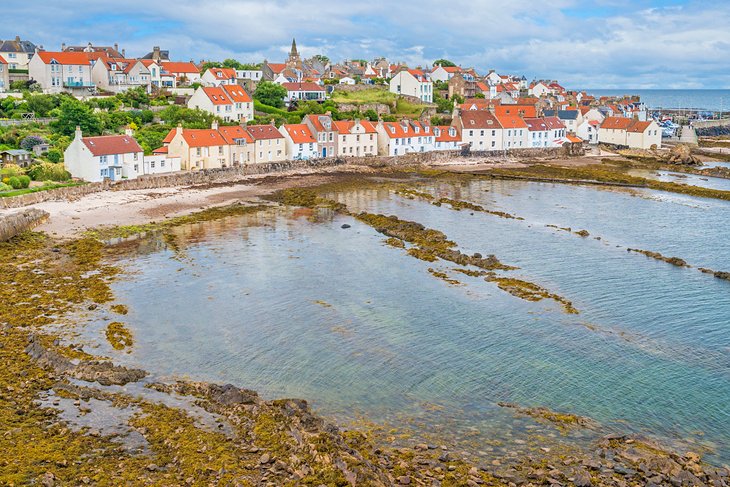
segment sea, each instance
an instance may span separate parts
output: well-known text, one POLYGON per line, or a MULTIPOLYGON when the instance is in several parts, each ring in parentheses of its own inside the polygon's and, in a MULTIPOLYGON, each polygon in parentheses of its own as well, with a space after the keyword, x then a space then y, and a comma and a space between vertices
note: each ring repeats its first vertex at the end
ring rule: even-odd
POLYGON ((697 89, 693 90, 645 89, 587 89, 585 91, 596 97, 605 96, 639 95, 648 108, 655 109, 661 108, 668 109, 690 109, 717 112, 730 112, 730 89, 697 89))
POLYGON ((81 331, 85 339, 119 363, 146 368, 154 379, 184 378, 234 384, 259 391, 265 398, 297 397, 307 399, 318 413, 342 425, 373 424, 490 457, 551 442, 589 442, 591 433, 567 435, 516 415, 502 403, 544 407, 592 418, 599 426, 596 435, 619 431, 648 436, 679 451, 698 451, 716 465, 730 462, 730 283, 699 271, 700 267, 730 272, 730 239, 726 238, 730 202, 647 190, 625 190, 519 181, 474 180, 462 182, 425 182, 418 189, 442 197, 466 201, 522 218, 508 219, 482 212, 458 211, 426 200, 405 198, 386 188, 344 190, 328 194, 352 210, 392 215, 442 231, 466 254, 493 255, 516 270, 500 272, 505 276, 532 282, 571 301, 580 314, 569 314, 551 298, 534 303, 515 297, 482 277, 465 275, 447 261, 426 262, 384 243, 385 237, 355 218, 333 212, 288 208, 175 228, 174 239, 152 236, 142 240, 135 254, 119 262, 128 276, 113 283, 116 299, 130 308, 124 320, 134 333, 136 343, 129 354, 112 350, 103 333, 111 317, 104 310, 92 311, 81 331), (627 249, 647 250, 685 259, 693 268, 680 268, 627 249), (445 282, 439 272, 458 282, 445 282))

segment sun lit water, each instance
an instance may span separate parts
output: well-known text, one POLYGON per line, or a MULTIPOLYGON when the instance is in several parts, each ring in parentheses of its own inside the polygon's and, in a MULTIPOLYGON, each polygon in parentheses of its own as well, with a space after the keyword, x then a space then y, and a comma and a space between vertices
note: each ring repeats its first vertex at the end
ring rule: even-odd
MULTIPOLYGON (((608 191, 587 187, 504 181, 475 181, 463 184, 431 183, 421 189, 524 217, 524 222, 435 206, 426 201, 405 199, 387 190, 360 190, 331 195, 355 210, 391 214, 443 231, 466 253, 496 254, 502 262, 521 268, 505 274, 535 282, 571 300, 581 314, 568 316, 554 301, 530 303, 504 293, 492 283, 452 272, 455 266, 445 262, 424 263, 382 243, 385 237, 350 217, 327 214, 312 222, 305 211, 278 211, 177 229, 181 250, 176 253, 153 239, 126 265, 131 275, 113 286, 119 301, 131 307, 125 320, 137 337, 133 353, 114 356, 122 362, 142 366, 154 374, 232 383, 260 391, 267 398, 290 396, 307 398, 319 412, 345 422, 362 417, 375 422, 404 425, 477 441, 480 450, 492 451, 486 439, 510 440, 525 436, 533 426, 496 405, 501 401, 545 407, 592 417, 608 429, 645 433, 682 448, 709 449, 711 461, 730 462, 730 282, 625 251, 630 247, 680 256, 694 266, 730 271, 730 245, 727 234, 730 203, 651 191, 608 191), (429 266, 463 282, 455 287, 428 274, 429 266), (548 225, 590 232, 587 238, 548 225)), ((88 327, 103 345, 102 319, 88 327)))
POLYGON ((638 170, 632 170, 628 172, 630 175, 667 182, 696 186, 725 191, 730 191, 730 179, 681 173, 669 171, 664 171, 644 170, 640 169, 638 170))

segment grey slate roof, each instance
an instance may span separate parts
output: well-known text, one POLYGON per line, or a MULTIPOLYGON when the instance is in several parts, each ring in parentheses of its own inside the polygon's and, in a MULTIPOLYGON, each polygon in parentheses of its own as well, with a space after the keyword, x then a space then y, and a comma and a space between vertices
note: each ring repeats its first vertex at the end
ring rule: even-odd
POLYGON ((578 110, 557 110, 559 111, 551 110, 545 110, 543 115, 547 117, 556 116, 562 120, 577 120, 579 112, 578 110))
POLYGON ((0 52, 7 52, 24 53, 33 54, 36 48, 35 44, 29 41, 25 40, 20 40, 17 36, 16 39, 10 40, 0 41, 0 52))

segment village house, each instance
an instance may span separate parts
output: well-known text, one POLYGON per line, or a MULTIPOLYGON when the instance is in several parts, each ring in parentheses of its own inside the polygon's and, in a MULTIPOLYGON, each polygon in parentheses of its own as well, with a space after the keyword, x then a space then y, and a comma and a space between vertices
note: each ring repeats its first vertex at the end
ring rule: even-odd
POLYGON ((567 135, 566 127, 562 120, 556 117, 545 116, 543 119, 548 128, 550 138, 552 142, 552 147, 556 147, 562 145, 563 141, 567 135))
POLYGON ((13 164, 17 165, 21 167, 28 167, 31 163, 33 159, 31 152, 21 149, 11 149, 7 150, 0 151, 0 168, 6 164, 13 164))
POLYGON ((378 135, 378 150, 380 155, 396 156, 416 152, 425 152, 432 151, 435 143, 433 133, 429 125, 418 121, 404 119, 399 122, 379 122, 376 128, 378 135))
POLYGON ((602 123, 596 120, 591 120, 585 119, 578 127, 576 131, 576 135, 589 144, 599 144, 599 128, 602 123))
POLYGON ((490 151, 503 149, 503 143, 502 128, 497 118, 488 110, 473 110, 465 111, 457 110, 454 115, 453 122, 457 130, 461 135, 461 143, 469 145, 472 151, 490 151))
POLYGON ((162 85, 171 88, 176 88, 181 85, 189 85, 193 83, 200 82, 201 78, 199 70, 195 64, 191 62, 176 62, 166 61, 161 63, 162 71, 163 69, 161 76, 165 76, 166 80, 162 85))
POLYGON ((9 66, 8 62, 4 59, 2 55, 0 55, 0 93, 4 92, 9 90, 10 85, 9 76, 9 66))
POLYGON ((96 87, 91 74, 92 64, 89 53, 81 52, 60 52, 40 51, 32 57, 29 63, 29 77, 39 84, 45 93, 56 93, 67 92, 77 95, 87 95, 95 91, 96 87))
POLYGON ((19 36, 17 36, 12 40, 4 40, 0 41, 0 55, 8 62, 8 69, 13 70, 27 70, 29 62, 36 52, 36 47, 34 43, 26 40, 21 40, 19 36))
POLYGON ((437 151, 446 151, 459 150, 461 147, 461 137, 455 126, 434 126, 433 131, 435 139, 434 150, 437 151))
POLYGON ((523 120, 527 124, 528 130, 528 147, 535 148, 544 148, 548 147, 551 141, 550 138, 550 131, 543 118, 527 118, 523 120))
POLYGON ((90 41, 84 46, 67 46, 65 43, 61 45, 61 52, 74 52, 97 53, 102 57, 121 58, 125 58, 124 50, 119 50, 118 44, 114 44, 114 46, 94 46, 90 41))
POLYGON ((64 152, 64 165, 74 178, 78 178, 88 182, 98 182, 108 179, 113 181, 125 178, 133 179, 139 176, 143 161, 144 152, 130 132, 125 135, 121 135, 90 137, 83 137, 81 129, 77 126, 74 139, 64 152))
POLYGON ((502 83, 503 82, 503 78, 494 70, 489 70, 488 74, 485 76, 485 80, 492 85, 496 86, 497 85, 502 83))
POLYGON ((378 140, 376 127, 369 121, 357 119, 353 121, 337 121, 333 122, 334 127, 338 135, 337 149, 340 156, 374 156, 378 155, 378 140))
POLYGON ((448 82, 448 99, 452 99, 456 95, 466 99, 475 97, 477 93, 482 91, 477 89, 477 83, 471 75, 467 73, 457 73, 452 76, 448 82))
POLYGON ((575 134, 578 128, 583 122, 583 117, 580 111, 576 109, 571 109, 567 110, 544 110, 544 116, 549 117, 557 116, 563 123, 568 133, 572 133, 575 134))
POLYGON ((326 91, 324 87, 312 82, 286 82, 281 84, 287 91, 286 101, 288 105, 290 102, 304 101, 311 101, 324 102, 326 98, 326 91))
POLYGON ((422 70, 408 69, 404 69, 394 75, 390 82, 390 92, 400 95, 407 95, 417 98, 426 103, 433 103, 433 84, 426 74, 422 70))
POLYGON ((236 70, 236 79, 240 82, 251 82, 256 83, 260 82, 263 78, 263 74, 262 70, 258 69, 254 69, 252 70, 236 70))
POLYGON ((528 147, 528 127, 524 120, 517 115, 505 114, 499 115, 495 115, 502 128, 503 144, 502 143, 503 148, 508 150, 513 149, 522 149, 528 147))
POLYGON ((228 145, 229 155, 229 163, 233 166, 243 165, 256 163, 254 140, 248 131, 245 126, 240 125, 226 126, 219 126, 215 122, 212 127, 218 130, 221 135, 228 145))
POLYGON ((446 67, 438 65, 433 68, 431 72, 430 77, 432 81, 448 82, 456 75, 462 72, 461 68, 456 66, 452 67, 446 67))
POLYGON ((194 109, 196 108, 212 114, 226 121, 233 121, 245 123, 253 119, 254 114, 253 101, 244 88, 238 85, 228 85, 224 84, 217 87, 209 86, 203 87, 199 87, 188 101, 188 108, 194 109))
POLYGON ((258 163, 283 161, 287 159, 286 144, 285 138, 279 130, 272 124, 266 125, 250 125, 246 127, 254 142, 255 161, 258 163))
POLYGON ((548 85, 542 82, 533 82, 530 86, 528 91, 529 95, 536 96, 534 97, 541 98, 552 92, 548 85))
POLYGON ((599 127, 599 142, 602 143, 641 149, 661 148, 661 141, 662 134, 658 125, 654 120, 648 121, 641 121, 636 119, 621 117, 607 117, 599 127))
POLYGON ((327 114, 322 115, 314 114, 308 114, 303 118, 302 123, 306 124, 314 136, 317 141, 318 153, 321 158, 336 156, 337 152, 337 130, 333 123, 331 115, 327 114))
POLYGON ((210 68, 203 73, 200 81, 206 86, 210 86, 217 87, 223 85, 237 85, 237 79, 236 70, 231 68, 216 68, 210 68))
POLYGON ((289 159, 298 160, 308 160, 318 157, 317 146, 317 142, 312 133, 306 124, 284 124, 278 129, 284 137, 286 144, 286 152, 289 159))
POLYGON ((168 153, 168 147, 163 146, 153 151, 152 155, 146 155, 143 157, 142 170, 141 174, 146 175, 162 174, 166 173, 177 172, 181 170, 181 158, 178 156, 170 156, 168 153))
POLYGON ((91 70, 92 78, 97 87, 106 91, 117 93, 125 91, 131 88, 143 87, 147 93, 150 93, 152 84, 149 69, 140 61, 132 59, 104 58, 100 58, 95 61, 91 70))
POLYGON ((168 150, 168 156, 179 157, 182 170, 195 170, 220 168, 232 165, 229 144, 217 129, 217 125, 215 123, 211 129, 183 129, 181 125, 171 131, 163 141, 168 150))

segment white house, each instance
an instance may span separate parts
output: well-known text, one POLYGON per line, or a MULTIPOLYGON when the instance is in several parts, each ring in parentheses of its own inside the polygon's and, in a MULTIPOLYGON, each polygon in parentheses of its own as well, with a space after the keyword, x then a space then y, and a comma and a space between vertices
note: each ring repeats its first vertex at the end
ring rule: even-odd
POLYGON ((485 77, 486 81, 495 86, 502 83, 503 79, 500 75, 493 70, 490 70, 487 76, 485 77))
POLYGON ((253 119, 254 114, 253 105, 253 101, 244 88, 238 85, 228 85, 224 84, 216 87, 211 86, 199 87, 188 101, 188 108, 194 109, 197 108, 212 114, 226 121, 248 122, 253 119))
POLYGON ((461 137, 455 126, 434 126, 433 129, 435 140, 434 150, 439 151, 446 151, 457 150, 461 148, 461 137))
POLYGON ((237 85, 237 78, 236 71, 231 68, 215 68, 210 68, 204 72, 201 78, 202 83, 207 86, 213 86, 215 87, 223 85, 237 85))
POLYGON ((236 70, 236 79, 244 81, 252 81, 257 83, 261 81, 263 77, 263 70, 236 70))
POLYGON ((576 135, 586 142, 590 144, 599 144, 599 129, 601 122, 594 120, 583 119, 585 120, 578 127, 576 131, 576 135))
POLYGON ((523 120, 527 124, 528 130, 528 147, 535 148, 544 148, 549 146, 551 140, 550 135, 550 131, 543 118, 527 118, 523 120))
POLYGON ((504 113, 495 115, 502 128, 503 144, 502 143, 504 149, 522 149, 528 147, 528 127, 524 120, 518 115, 504 113))
POLYGON ((356 80, 348 76, 347 76, 340 79, 339 84, 354 85, 356 84, 356 80))
POLYGON ((323 102, 326 98, 326 91, 324 87, 312 82, 284 82, 280 84, 287 90, 286 102, 289 103, 300 100, 307 101, 314 101, 323 102))
POLYGON ((352 121, 334 121, 333 124, 337 134, 337 154, 341 156, 374 156, 378 155, 378 142, 377 131, 374 125, 368 120, 356 120, 352 121))
POLYGON ((9 88, 10 83, 9 80, 9 65, 5 59, 0 55, 0 93, 7 91, 9 88))
POLYGON ((90 182, 99 182, 105 179, 118 180, 125 178, 136 178, 142 171, 144 156, 143 150, 131 135, 123 135, 92 137, 83 137, 81 130, 78 126, 73 140, 64 153, 64 165, 73 177, 90 182))
POLYGON ((161 76, 166 78, 164 85, 169 87, 176 88, 180 85, 184 85, 201 82, 201 76, 198 68, 191 62, 183 62, 161 61, 162 72, 161 76))
POLYGON ((61 52, 39 51, 31 59, 28 65, 29 77, 39 83, 45 93, 53 93, 68 92, 79 95, 89 94, 95 90, 96 85, 93 80, 91 72, 92 62, 88 53, 84 52, 61 52))
POLYGON ((433 69, 430 75, 431 80, 433 81, 448 82, 456 74, 462 72, 461 68, 457 67, 445 67, 440 65, 436 65, 433 69))
POLYGON ((599 142, 603 143, 631 147, 629 148, 650 149, 653 145, 657 148, 661 148, 662 136, 661 130, 658 125, 654 120, 646 121, 622 117, 607 117, 600 126, 599 131, 599 142))
POLYGON ((548 128, 551 144, 549 147, 557 147, 561 146, 564 140, 567 135, 567 130, 565 125, 562 120, 556 117, 551 117, 547 116, 543 118, 548 128))
POLYGON ((531 84, 529 88, 528 93, 533 96, 540 98, 552 92, 549 86, 542 82, 537 82, 531 84))
POLYGON ((151 90, 152 83, 149 69, 140 61, 133 59, 118 59, 101 57, 95 61, 91 71, 92 75, 92 79, 98 88, 117 93, 125 91, 131 88, 143 87, 148 94, 151 90))
POLYGON ((181 171, 181 157, 168 154, 168 147, 162 147, 153 151, 153 155, 147 155, 143 156, 142 174, 146 175, 159 174, 181 171))
POLYGON ((380 155, 396 156, 414 152, 428 152, 434 150, 435 138, 430 125, 415 121, 404 119, 399 122, 379 122, 376 128, 378 135, 378 146, 380 155))
POLYGON ((286 142, 286 152, 289 159, 298 160, 307 160, 315 158, 318 156, 317 142, 309 128, 306 124, 284 124, 279 129, 286 142))
POLYGON ((433 84, 430 79, 423 71, 419 70, 410 69, 408 70, 402 70, 395 75, 390 81, 390 92, 400 95, 407 95, 417 98, 426 103, 432 103, 433 99, 433 84))
POLYGON ((547 117, 557 116, 563 123, 568 132, 575 134, 578 128, 583 123, 583 116, 579 110, 575 109, 569 110, 545 110, 543 114, 547 117))
POLYGON ((504 144, 502 133, 503 129, 495 115, 487 110, 466 110, 468 111, 457 110, 453 118, 454 123, 457 130, 461 135, 461 143, 470 146, 472 151, 487 151, 502 150, 504 144))

